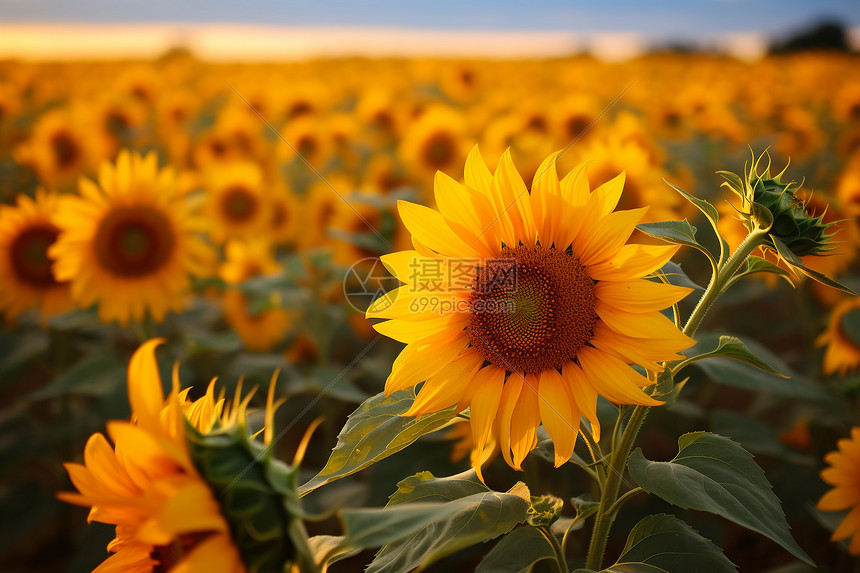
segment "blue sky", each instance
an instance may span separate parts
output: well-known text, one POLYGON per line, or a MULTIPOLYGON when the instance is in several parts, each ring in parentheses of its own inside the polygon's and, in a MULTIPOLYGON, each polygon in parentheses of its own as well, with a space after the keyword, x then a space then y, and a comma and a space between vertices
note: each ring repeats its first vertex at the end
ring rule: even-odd
POLYGON ((860 2, 856 0, 690 0, 686 2, 659 0, 625 0, 613 2, 564 2, 556 0, 536 3, 507 0, 480 2, 464 0, 434 0, 420 3, 388 0, 298 2, 294 1, 230 0, 196 0, 181 2, 174 0, 125 1, 117 0, 0 0, 0 22, 227 22, 287 25, 344 25, 463 29, 526 29, 635 31, 650 37, 695 37, 699 34, 742 31, 758 31, 770 34, 779 34, 796 29, 825 16, 838 17, 850 26, 860 26, 860 2))

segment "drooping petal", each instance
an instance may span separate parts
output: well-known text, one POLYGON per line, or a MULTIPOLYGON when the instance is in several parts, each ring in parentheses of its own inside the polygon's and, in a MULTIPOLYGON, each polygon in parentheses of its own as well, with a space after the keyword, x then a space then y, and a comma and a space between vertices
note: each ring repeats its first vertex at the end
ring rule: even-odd
POLYGON ((571 458, 580 426, 580 414, 571 394, 568 386, 560 373, 554 369, 541 372, 539 380, 539 406, 541 421, 552 439, 555 453, 555 467, 559 467, 571 458))
POLYGON ((505 372, 497 368, 490 367, 479 370, 470 382, 475 388, 470 410, 470 423, 473 440, 476 462, 475 467, 478 477, 483 481, 481 466, 484 461, 481 457, 489 440, 496 417, 504 387, 505 372))

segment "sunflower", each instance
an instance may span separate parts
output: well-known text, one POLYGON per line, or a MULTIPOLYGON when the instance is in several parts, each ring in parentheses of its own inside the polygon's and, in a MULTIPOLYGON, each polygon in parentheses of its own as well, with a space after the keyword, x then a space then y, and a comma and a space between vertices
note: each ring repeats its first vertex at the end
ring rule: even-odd
POLYGON ((236 161, 212 167, 207 174, 207 198, 203 208, 204 217, 213 223, 209 230, 210 238, 217 243, 222 243, 230 239, 250 237, 266 231, 271 215, 264 193, 262 169, 254 163, 249 161, 236 161))
MULTIPOLYGON (((223 305, 224 315, 230 327, 236 331, 246 348, 253 351, 266 351, 283 340, 294 321, 293 313, 278 306, 280 302, 274 294, 271 307, 255 313, 248 312, 249 301, 241 291, 233 288, 224 292, 223 305)), ((237 285, 253 277, 276 274, 283 271, 283 267, 274 258, 270 244, 261 238, 244 242, 232 241, 226 245, 226 260, 222 265, 220 271, 221 278, 230 285, 237 285)))
POLYGON ((51 268, 52 262, 48 256, 48 249, 58 238, 59 230, 52 220, 57 209, 59 195, 39 189, 34 199, 19 193, 15 206, 0 206, 0 283, 3 287, 0 291, 0 309, 8 319, 13 319, 26 309, 39 308, 44 318, 72 308, 68 284, 58 282, 51 268))
POLYGON ((439 170, 448 170, 461 163, 465 152, 466 127, 465 120, 461 114, 452 108, 437 106, 426 110, 407 130, 398 149, 398 154, 405 164, 419 174, 431 174, 439 170))
MULTIPOLYGON (((595 404, 598 394, 617 404, 659 405, 640 388, 653 382, 629 366, 633 363, 656 372, 694 342, 659 312, 689 294, 690 289, 644 279, 671 259, 679 247, 625 244, 648 208, 613 212, 623 190, 623 174, 591 192, 581 165, 560 181, 555 168, 556 152, 542 162, 529 192, 506 151, 492 175, 475 147, 466 161, 464 185, 439 172, 435 180, 435 196, 439 211, 402 201, 398 203, 400 215, 411 235, 415 249, 383 256, 384 265, 405 285, 376 300, 366 316, 387 320, 374 326, 381 333, 408 344, 395 361, 384 390, 387 394, 424 382, 407 416, 419 415, 455 406, 459 411, 469 407, 475 450, 482 453, 491 437, 496 440, 507 463, 517 469, 537 441, 537 427, 542 423, 555 443, 555 462, 558 466, 570 459, 584 415, 596 440, 600 436, 595 404)), ((479 470, 485 456, 479 456, 475 467, 479 470)))
POLYGON ((133 411, 131 422, 114 421, 108 423, 108 433, 114 446, 100 432, 91 436, 86 445, 83 464, 64 464, 78 493, 59 493, 60 500, 90 508, 89 520, 116 525, 116 538, 107 546, 111 554, 94 572, 208 571, 230 573, 243 573, 245 569, 238 550, 231 539, 230 528, 209 486, 196 469, 186 442, 186 419, 201 432, 209 431, 223 408, 223 401, 215 401, 211 392, 194 404, 178 396, 176 384, 165 402, 154 353, 158 340, 145 343, 133 356, 128 369, 129 400, 133 411))
POLYGON ((175 173, 170 169, 159 170, 155 152, 144 157, 122 150, 115 165, 103 163, 97 184, 87 179, 79 180, 80 195, 64 197, 54 220, 61 231, 59 239, 49 250, 49 256, 56 260, 54 271, 58 280, 71 282, 72 297, 81 307, 99 303, 99 318, 106 323, 115 320, 124 326, 130 318, 141 322, 147 314, 160 323, 168 311, 182 309, 184 296, 190 285, 189 275, 203 276, 211 270, 212 250, 195 234, 206 228, 188 198, 177 191, 175 173))
POLYGON ((838 449, 826 455, 824 459, 830 465, 820 473, 823 481, 834 487, 818 501, 817 508, 823 511, 835 511, 850 510, 832 535, 832 540, 837 541, 851 537, 849 545, 849 552, 853 555, 860 555, 860 481, 858 477, 860 473, 860 427, 852 427, 850 438, 841 439, 837 443, 838 449))
POLYGON ((99 159, 106 156, 105 143, 97 130, 91 130, 82 125, 80 114, 72 111, 58 109, 49 111, 40 117, 33 127, 30 139, 16 148, 15 157, 21 163, 29 165, 35 170, 40 180, 47 185, 52 187, 71 182, 78 176, 96 165, 99 159))
POLYGON ((844 376, 847 372, 855 370, 860 364, 860 343, 856 340, 849 337, 844 328, 843 323, 849 313, 854 314, 860 313, 860 298, 854 297, 844 300, 837 304, 831 314, 827 328, 817 339, 817 345, 826 347, 823 365, 824 373, 829 376, 838 371, 840 376, 844 376))

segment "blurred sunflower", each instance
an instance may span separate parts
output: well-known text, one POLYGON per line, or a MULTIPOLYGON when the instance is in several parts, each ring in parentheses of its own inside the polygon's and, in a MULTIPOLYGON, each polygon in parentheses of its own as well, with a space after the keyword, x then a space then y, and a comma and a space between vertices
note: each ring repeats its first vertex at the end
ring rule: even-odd
POLYGON ((439 170, 449 170, 462 163, 465 152, 466 137, 464 117, 454 109, 442 106, 435 106, 425 111, 406 131, 401 142, 398 153, 402 161, 418 174, 430 175, 439 170))
POLYGON ((832 311, 827 328, 817 339, 817 345, 826 347, 824 356, 823 371, 828 376, 838 372, 840 376, 844 376, 847 372, 855 370, 860 364, 860 344, 856 339, 852 339, 845 331, 844 322, 849 313, 856 315, 860 313, 860 298, 854 297, 841 301, 832 311))
POLYGON ((258 165, 249 161, 236 161, 211 167, 206 173, 207 189, 206 200, 203 206, 203 216, 212 223, 209 229, 209 235, 214 242, 222 243, 230 239, 250 237, 265 232, 271 215, 263 190, 263 173, 258 165))
POLYGON ((124 150, 119 155, 115 165, 103 163, 97 183, 82 178, 79 183, 80 195, 64 197, 54 220, 61 231, 58 241, 49 249, 49 256, 56 260, 54 271, 58 280, 71 282, 72 298, 83 308, 98 302, 100 319, 105 322, 116 320, 123 326, 131 319, 142 321, 147 314, 160 323, 168 311, 181 309, 190 284, 189 275, 202 276, 211 271, 212 251, 196 234, 205 230, 205 224, 188 198, 177 191, 175 174, 169 167, 159 171, 155 152, 143 157, 124 150))
POLYGON ((39 189, 34 199, 19 193, 15 206, 0 206, 0 283, 3 287, 0 291, 0 310, 7 319, 13 319, 27 309, 38 308, 44 318, 70 309, 72 305, 68 284, 57 281, 51 268, 52 262, 48 255, 48 251, 58 238, 59 230, 52 220, 58 208, 59 195, 39 189))
POLYGON ((87 442, 83 465, 69 462, 65 466, 78 493, 61 493, 57 496, 66 502, 91 507, 89 520, 116 525, 116 538, 107 546, 111 556, 95 569, 95 573, 172 571, 202 571, 241 573, 245 571, 238 548, 232 542, 229 526, 209 486, 196 469, 186 442, 186 419, 201 432, 209 431, 223 408, 223 400, 216 402, 211 394, 190 405, 179 397, 177 384, 165 402, 154 353, 158 341, 150 341, 142 346, 133 357, 128 368, 128 388, 132 414, 132 422, 113 421, 108 423, 108 433, 114 446, 100 433, 93 434, 87 442))
POLYGON ((82 124, 80 114, 71 111, 58 109, 49 111, 39 117, 32 129, 30 139, 15 149, 15 157, 18 162, 32 166, 42 182, 51 187, 68 183, 94 166, 101 158, 106 157, 105 142, 98 130, 87 129, 82 124))
MULTIPOLYGON (((269 446, 274 435, 274 413, 280 402, 274 399, 274 381, 270 384, 262 430, 249 436, 247 407, 252 395, 242 396, 240 383, 231 404, 215 394, 213 379, 204 396, 194 401, 188 399, 189 389, 181 390, 175 367, 172 390, 165 401, 154 349, 162 341, 153 339, 137 349, 128 367, 128 390, 132 413, 131 422, 115 421, 107 423, 113 447, 101 433, 93 434, 86 445, 83 464, 64 464, 78 493, 59 493, 59 498, 70 503, 91 507, 89 519, 116 526, 116 537, 107 547, 112 555, 94 571, 98 573, 121 572, 185 572, 242 573, 246 571, 281 570, 291 562, 307 563, 306 534, 300 520, 295 471, 272 457, 269 446), (252 440, 258 433, 263 433, 263 447, 252 440)), ((299 447, 294 464, 300 460, 310 436, 307 432, 299 447)))
MULTIPOLYGON (((582 415, 589 420, 595 439, 600 439, 595 403, 599 394, 618 404, 660 405, 640 389, 653 382, 630 367, 633 363, 653 371, 662 371, 662 362, 674 360, 694 342, 658 311, 680 301, 691 289, 645 280, 673 256, 679 247, 625 244, 648 208, 613 212, 622 194, 623 174, 591 192, 581 165, 560 181, 555 168, 556 153, 546 158, 529 191, 506 152, 492 175, 475 147, 466 161, 464 185, 439 172, 435 180, 435 196, 439 211, 401 201, 398 209, 416 249, 382 256, 383 263, 405 285, 376 300, 366 316, 387 320, 374 326, 381 333, 408 344, 395 362, 385 387, 386 394, 424 382, 407 415, 419 415, 456 405, 459 411, 471 405, 471 421, 475 450, 482 453, 493 435, 507 463, 517 469, 537 441, 536 428, 542 423, 554 441, 556 466, 565 463, 572 454, 582 415)), ((479 472, 485 456, 479 454, 476 466, 479 472)))
MULTIPOLYGON (((280 307, 278 297, 272 294, 271 307, 255 313, 249 311, 249 300, 240 290, 233 288, 224 292, 223 305, 224 316, 231 328, 235 330, 249 351, 266 351, 284 340, 294 320, 293 313, 280 307)), ((277 274, 283 271, 282 265, 275 260, 271 246, 266 240, 257 238, 243 242, 231 241, 226 248, 226 261, 221 265, 220 276, 227 284, 235 286, 253 277, 277 274)))
POLYGON ((860 555, 860 481, 857 476, 860 472, 860 428, 853 427, 850 438, 840 439, 837 444, 838 449, 827 454, 824 459, 830 465, 821 472, 821 480, 834 487, 818 501, 817 508, 823 511, 835 511, 850 510, 832 535, 832 541, 838 541, 850 537, 849 552, 853 555, 860 555))

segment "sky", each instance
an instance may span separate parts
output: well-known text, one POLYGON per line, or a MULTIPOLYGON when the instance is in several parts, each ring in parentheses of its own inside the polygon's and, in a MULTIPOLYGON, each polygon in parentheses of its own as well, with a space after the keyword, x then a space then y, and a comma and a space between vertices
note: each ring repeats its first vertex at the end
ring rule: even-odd
POLYGON ((648 37, 694 38, 698 35, 726 32, 755 31, 771 35, 789 32, 824 17, 837 17, 851 27, 860 26, 860 2, 856 0, 689 0, 685 2, 661 0, 624 0, 612 2, 581 2, 553 0, 538 2, 504 0, 478 2, 466 0, 434 0, 430 2, 408 2, 391 0, 335 1, 194 0, 181 2, 174 0, 125 1, 120 0, 0 0, 0 24, 45 22, 68 23, 124 22, 207 22, 264 24, 294 26, 370 26, 443 29, 564 30, 572 31, 603 30, 636 32, 648 37))

